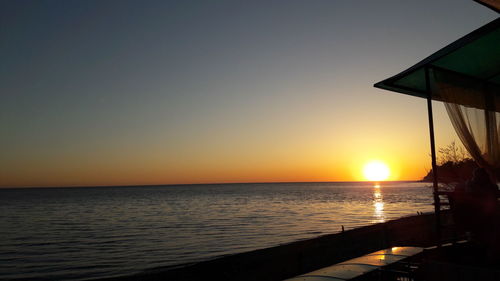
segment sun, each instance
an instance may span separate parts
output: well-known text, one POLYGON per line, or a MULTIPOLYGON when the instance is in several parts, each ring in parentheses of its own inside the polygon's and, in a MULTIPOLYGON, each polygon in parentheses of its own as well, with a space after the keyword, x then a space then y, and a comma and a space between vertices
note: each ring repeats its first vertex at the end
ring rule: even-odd
POLYGON ((363 173, 366 180, 371 181, 382 181, 387 180, 390 175, 390 170, 389 168, 386 164, 381 161, 372 161, 365 164, 365 165, 363 169, 363 173))

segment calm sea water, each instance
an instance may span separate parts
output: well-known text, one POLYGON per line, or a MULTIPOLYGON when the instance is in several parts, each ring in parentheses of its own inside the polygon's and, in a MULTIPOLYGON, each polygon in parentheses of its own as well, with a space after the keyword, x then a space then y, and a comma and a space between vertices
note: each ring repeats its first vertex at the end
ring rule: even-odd
POLYGON ((340 231, 343 224, 347 229, 380 222, 399 217, 432 210, 432 195, 427 183, 384 183, 380 186, 368 183, 304 183, 159 186, 32 189, 10 189, 0 190, 0 280, 18 279, 79 280, 132 274, 148 269, 204 260, 223 255, 263 248, 340 231))

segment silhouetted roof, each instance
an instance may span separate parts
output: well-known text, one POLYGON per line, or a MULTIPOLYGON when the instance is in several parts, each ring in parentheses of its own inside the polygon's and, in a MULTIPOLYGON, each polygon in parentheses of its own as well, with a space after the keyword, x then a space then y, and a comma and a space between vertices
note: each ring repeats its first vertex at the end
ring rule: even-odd
POLYGON ((424 98, 428 98, 426 68, 433 68, 463 76, 469 79, 479 80, 485 83, 490 83, 500 87, 500 18, 497 19, 470 33, 445 47, 408 69, 396 75, 375 84, 375 87, 392 91, 424 98))
POLYGON ((485 6, 490 8, 495 11, 500 13, 500 1, 496 0, 474 0, 474 1, 479 3, 485 6))

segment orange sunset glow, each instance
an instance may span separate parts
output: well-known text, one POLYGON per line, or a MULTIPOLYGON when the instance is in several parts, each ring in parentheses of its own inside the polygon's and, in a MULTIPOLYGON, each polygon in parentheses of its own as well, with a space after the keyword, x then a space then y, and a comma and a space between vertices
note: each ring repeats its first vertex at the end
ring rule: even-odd
MULTIPOLYGON (((205 3, 200 6, 196 20, 187 25, 174 9, 147 9, 135 20, 122 24, 120 20, 109 22, 106 15, 75 14, 73 23, 61 24, 52 16, 41 19, 50 23, 50 28, 33 21, 33 29, 16 21, 16 12, 8 13, 10 27, 4 30, 3 40, 15 42, 2 52, 9 54, 3 62, 8 72, 0 85, 1 128, 0 187, 48 186, 144 185, 244 182, 343 181, 363 181, 382 178, 389 181, 420 180, 430 169, 427 110, 426 100, 375 89, 372 84, 395 73, 489 18, 479 7, 461 28, 444 25, 415 33, 424 34, 428 40, 395 40, 408 36, 407 30, 413 28, 410 21, 403 26, 375 13, 361 16, 367 22, 359 22, 359 7, 327 2, 308 5, 311 12, 306 16, 298 4, 292 11, 279 10, 279 21, 267 6, 246 10, 233 3, 234 9, 251 15, 240 17, 205 3), (372 159, 382 159, 391 171, 387 176, 367 176, 363 169, 372 159), (388 37, 375 34, 387 34, 387 27, 400 26, 388 37), (70 32, 64 29, 79 25, 84 32, 70 32), (34 52, 32 47, 41 35, 44 39, 34 52), (176 16, 156 16, 154 11, 170 13, 176 16), (390 40, 397 42, 397 48, 389 48, 390 40)), ((436 102, 434 116, 437 148, 444 146, 457 139, 442 105, 436 102)), ((112 11, 104 4, 96 4, 94 11, 112 11)))
POLYGON ((0 259, 8 264, 0 270, 0 280, 113 280, 240 281, 346 280, 434 280, 444 276, 453 279, 458 269, 466 276, 494 276, 500 266, 499 220, 500 142, 500 83, 500 4, 489 0, 398 1, 276 1, 72 0, 0 1, 0 250, 0 259))
POLYGON ((363 173, 366 180, 373 181, 384 181, 388 179, 390 175, 390 170, 388 166, 383 162, 378 160, 374 161, 371 161, 366 164, 363 168, 363 173))
MULTIPOLYGON (((183 142, 180 135, 173 139, 161 134, 154 138, 143 136, 144 145, 133 143, 133 139, 104 139, 98 142, 83 143, 81 149, 72 149, 76 144, 67 143, 56 147, 30 147, 22 154, 13 155, 14 151, 6 151, 6 159, 13 160, 2 167, 1 186, 65 186, 173 184, 249 182, 363 181, 369 180, 363 170, 367 162, 373 159, 384 159, 384 163, 390 168, 390 174, 385 180, 420 180, 427 172, 429 167, 427 129, 426 119, 416 116, 425 111, 425 105, 422 101, 421 110, 415 112, 414 120, 410 121, 411 111, 401 118, 404 122, 394 122, 381 131, 366 127, 362 133, 355 129, 357 120, 347 120, 341 124, 345 127, 322 120, 327 114, 321 113, 306 118, 313 118, 315 124, 301 124, 272 131, 274 121, 258 124, 237 132, 224 127, 213 133, 219 138, 204 137, 201 132, 194 132, 183 142), (306 130, 308 134, 295 135, 295 130, 306 130), (370 140, 361 136, 365 133, 372 135, 370 140), (407 126, 408 122, 413 124, 411 131, 407 126), (203 140, 197 143, 193 140, 203 140)), ((438 139, 438 143, 450 143, 454 134, 438 139)), ((391 118, 385 117, 381 113, 378 118, 391 118)))

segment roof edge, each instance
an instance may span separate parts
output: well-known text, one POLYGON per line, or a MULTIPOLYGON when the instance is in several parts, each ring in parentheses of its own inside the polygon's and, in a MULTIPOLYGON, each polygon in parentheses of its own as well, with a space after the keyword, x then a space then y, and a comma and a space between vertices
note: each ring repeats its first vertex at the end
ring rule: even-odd
POLYGON ((477 2, 477 3, 489 8, 498 13, 500 13, 500 5, 499 3, 499 7, 497 7, 491 4, 484 2, 480 0, 472 0, 476 2, 477 2))
POLYGON ((376 83, 373 86, 377 88, 411 95, 419 97, 423 97, 422 93, 408 89, 402 89, 392 83, 397 80, 410 73, 418 69, 426 66, 436 61, 450 53, 462 47, 468 43, 480 38, 482 36, 499 28, 500 28, 500 17, 473 31, 453 42, 444 47, 439 50, 416 64, 405 70, 400 73, 376 83))

